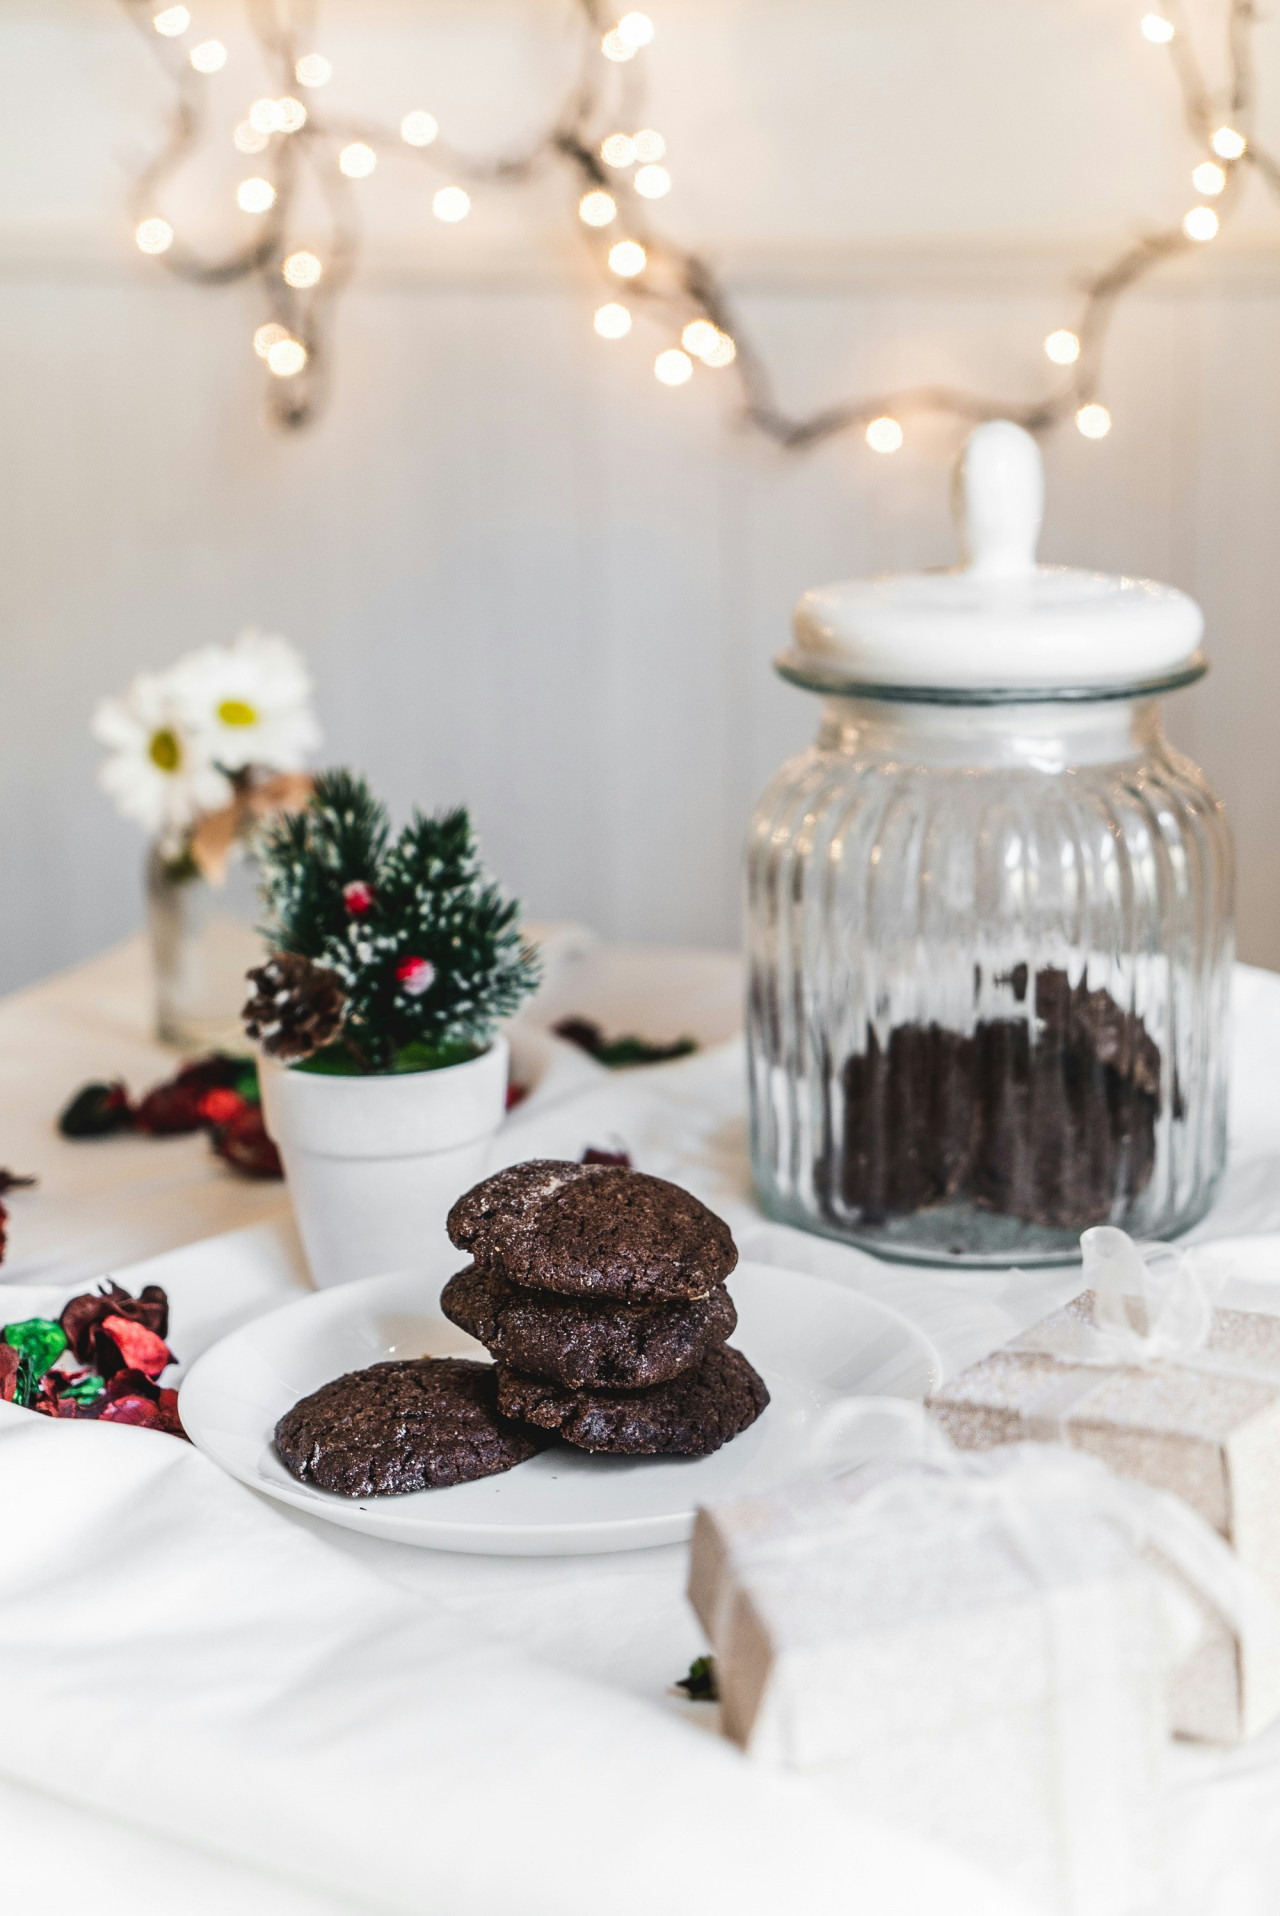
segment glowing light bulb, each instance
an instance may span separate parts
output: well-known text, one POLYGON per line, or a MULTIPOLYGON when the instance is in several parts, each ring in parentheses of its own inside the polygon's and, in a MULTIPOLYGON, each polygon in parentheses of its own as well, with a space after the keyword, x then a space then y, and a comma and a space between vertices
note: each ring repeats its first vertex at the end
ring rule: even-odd
POLYGON ((135 239, 138 248, 146 255, 155 256, 166 252, 174 242, 174 231, 168 222, 158 217, 151 217, 143 220, 136 228, 135 239))
POLYGON ((1044 340, 1044 351, 1051 362, 1058 365, 1069 365, 1078 360, 1081 350, 1081 343, 1077 335, 1068 329, 1059 329, 1050 333, 1044 340))
POLYGON ((1225 125, 1215 130, 1210 139, 1211 147, 1218 157, 1230 161, 1238 160, 1245 152, 1247 143, 1244 137, 1232 127, 1225 125))
POLYGON ((1106 436, 1112 427, 1111 415, 1106 407, 1093 401, 1081 407, 1075 415, 1076 425, 1083 436, 1090 439, 1100 439, 1106 436))
POLYGON ((237 203, 243 211, 256 214, 264 213, 274 205, 277 196, 275 187, 268 181, 260 177, 252 177, 241 182, 237 190, 237 203))
POLYGON ((872 420, 865 430, 865 441, 870 448, 880 454, 891 454, 900 449, 904 441, 903 429, 897 420, 887 415, 872 420))
POLYGON ((700 358, 713 345, 718 336, 718 330, 713 323, 704 318, 698 318, 686 324, 681 334, 681 342, 687 352, 700 358))
POLYGON ((262 98, 253 102, 248 113, 248 122, 259 133, 269 135, 277 130, 278 121, 277 104, 274 99, 262 98))
POLYGON ((1142 34, 1151 44, 1167 45, 1175 36, 1175 25, 1164 16, 1150 11, 1142 17, 1140 24, 1142 34))
POLYGON ((658 353, 654 365, 655 375, 662 384, 672 387, 681 386, 689 381, 693 373, 693 362, 689 355, 680 348, 671 348, 658 353))
POLYGON ((289 286, 298 290, 307 290, 318 284, 322 276, 323 267, 319 258, 311 252, 303 250, 289 255, 282 264, 282 275, 289 286))
POLYGON ((610 301, 596 310, 593 323, 597 334, 606 339, 613 340, 623 338, 631 331, 633 322, 631 313, 625 305, 610 301))
POLYGON ((276 124, 278 129, 287 134, 295 133, 305 125, 308 117, 308 110, 302 102, 290 96, 286 96, 276 102, 276 124))
POLYGON ((1197 192, 1208 197, 1216 196, 1223 191, 1226 181, 1226 174, 1223 168, 1212 161, 1204 161, 1197 165, 1192 171, 1192 182, 1197 192))
POLYGON ((614 168, 626 168, 633 164, 636 158, 635 142, 628 134, 618 132, 610 135, 602 142, 600 153, 605 163, 614 168))
POLYGON ((433 116, 424 110, 413 110, 402 119, 400 130, 402 139, 409 145, 419 148, 428 146, 437 138, 439 130, 437 122, 433 116))
POLYGON ((253 345, 256 354, 265 360, 273 347, 290 338, 287 328, 274 320, 263 324, 256 329, 253 336, 253 345))
POLYGON ((356 141, 343 148, 339 156, 339 168, 347 178, 360 179, 370 176, 377 165, 377 155, 374 149, 365 143, 356 141))
POLYGON ((233 135, 233 141, 238 151, 247 154, 255 154, 264 151, 270 142, 270 134, 260 130, 247 120, 236 125, 233 135))
POLYGON ((305 347, 297 339, 287 336, 270 345, 265 355, 268 368, 276 377, 287 378, 296 376, 307 363, 308 355, 305 347))
POLYGON ((633 143, 637 160, 646 163, 660 161, 666 154, 666 143, 664 137, 654 129, 642 129, 633 136, 633 143))
POLYGON ((308 88, 317 88, 326 84, 331 80, 333 73, 332 64, 325 56, 313 53, 306 55, 299 59, 295 67, 295 76, 299 84, 308 88))
POLYGON ((722 369, 733 363, 737 355, 736 344, 730 336, 718 330, 715 338, 701 353, 702 362, 711 369, 722 369))
POLYGON ((616 202, 608 192, 601 190, 592 190, 583 195, 579 202, 578 211, 580 219, 586 224, 594 228, 600 228, 612 223, 617 214, 616 202))
POLYGON ((219 71, 227 64, 228 52, 224 44, 214 38, 200 43, 191 50, 189 57, 191 66, 199 73, 210 75, 219 71))
POLYGON ((432 208, 435 217, 446 223, 456 223, 466 218, 471 209, 471 198, 465 190, 456 186, 446 186, 437 191, 433 199, 432 208))
POLYGON ((621 39, 634 49, 639 50, 651 44, 655 36, 655 30, 652 20, 641 11, 630 11, 620 19, 615 30, 621 39))
POLYGON ((601 44, 601 49, 606 58, 617 63, 624 63, 634 58, 637 48, 625 40, 617 30, 613 29, 604 35, 601 44))
POLYGON ((608 261, 611 270, 620 277, 631 278, 643 272, 647 263, 647 255, 643 246, 633 240, 624 240, 617 243, 609 250, 608 261))
POLYGON ((1200 205, 1190 209, 1183 218, 1182 230, 1189 239, 1201 243, 1211 241, 1219 232, 1219 218, 1211 207, 1200 205))
POLYGON ((655 164, 645 164, 639 168, 634 177, 634 185, 637 192, 645 198, 656 199, 665 196, 671 189, 671 176, 665 167, 655 164))
POLYGON ((174 5, 162 9, 153 16, 153 26, 158 33, 165 37, 177 37, 186 32, 191 22, 191 14, 185 5, 174 5))

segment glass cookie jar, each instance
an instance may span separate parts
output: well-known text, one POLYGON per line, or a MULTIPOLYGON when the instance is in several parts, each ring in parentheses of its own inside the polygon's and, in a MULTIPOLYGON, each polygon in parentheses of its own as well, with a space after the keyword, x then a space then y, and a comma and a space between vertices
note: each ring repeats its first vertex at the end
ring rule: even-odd
POLYGON ((1233 953, 1231 840, 1222 808, 1199 771, 1166 743, 1158 698, 1202 676, 1200 608, 1168 585, 1034 564, 1044 485, 1036 443, 1010 422, 991 422, 971 435, 960 467, 969 565, 961 571, 848 582, 806 593, 796 611, 794 647, 777 662, 784 678, 825 695, 818 742, 775 776, 754 816, 748 855, 748 1027, 753 1166, 760 1201, 772 1217, 902 1259, 958 1264, 1049 1263, 1076 1258, 1081 1230, 1108 1221, 1142 1237, 1170 1237, 1207 1209, 1225 1160, 1228 990, 1233 953))

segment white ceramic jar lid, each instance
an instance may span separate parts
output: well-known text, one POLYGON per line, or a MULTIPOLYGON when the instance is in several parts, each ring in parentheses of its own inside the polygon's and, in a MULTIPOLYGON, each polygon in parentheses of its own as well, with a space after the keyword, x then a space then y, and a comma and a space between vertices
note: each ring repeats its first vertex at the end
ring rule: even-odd
POLYGON ((793 648, 776 662, 784 675, 812 689, 915 696, 931 691, 966 699, 1106 696, 1133 689, 1168 689, 1198 677, 1205 668, 1197 649, 1204 625, 1198 604, 1179 589, 1149 580, 1036 564, 1035 552, 1043 511, 1043 469, 1039 449, 1031 435, 1009 421, 992 421, 972 432, 960 462, 957 491, 968 565, 955 571, 843 581, 806 592, 795 610, 793 648))

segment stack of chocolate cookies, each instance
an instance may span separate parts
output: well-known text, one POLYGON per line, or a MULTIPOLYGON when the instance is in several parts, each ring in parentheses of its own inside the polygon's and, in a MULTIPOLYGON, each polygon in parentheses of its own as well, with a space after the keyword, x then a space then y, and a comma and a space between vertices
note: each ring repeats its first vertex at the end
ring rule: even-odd
POLYGON ((448 1216, 449 1238, 475 1261, 446 1284, 440 1304, 446 1316, 485 1346, 496 1360, 496 1407, 501 1418, 593 1452, 624 1455, 708 1455, 754 1422, 769 1401, 765 1385, 744 1357, 725 1343, 738 1321, 724 1282, 738 1259, 727 1225, 684 1189, 661 1179, 618 1167, 535 1159, 500 1172, 462 1196, 448 1216))

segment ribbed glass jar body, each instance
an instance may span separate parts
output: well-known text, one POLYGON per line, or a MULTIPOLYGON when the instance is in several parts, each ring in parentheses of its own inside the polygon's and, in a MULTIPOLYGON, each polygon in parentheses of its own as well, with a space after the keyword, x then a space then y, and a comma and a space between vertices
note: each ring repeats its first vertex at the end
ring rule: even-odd
POLYGON ((781 768, 753 817, 748 857, 748 1021, 754 1177, 763 1206, 776 1219, 863 1244, 878 1254, 951 1263, 1054 1262, 1077 1255, 1080 1231, 1106 1221, 1148 1238, 1185 1229, 1207 1209, 1225 1159, 1228 994, 1233 953, 1231 841, 1222 808, 1197 770, 1167 745, 1154 699, 972 706, 830 698, 815 747, 781 768))

